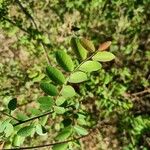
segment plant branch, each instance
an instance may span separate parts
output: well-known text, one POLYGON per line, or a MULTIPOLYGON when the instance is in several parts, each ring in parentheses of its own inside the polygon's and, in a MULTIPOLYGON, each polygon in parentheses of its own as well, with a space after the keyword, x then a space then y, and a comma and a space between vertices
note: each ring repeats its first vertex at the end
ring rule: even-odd
POLYGON ((46 116, 53 113, 55 111, 51 111, 47 112, 43 114, 33 117, 23 121, 21 121, 13 125, 13 126, 17 126, 28 122, 33 120, 38 119, 44 116, 46 116))
POLYGON ((13 119, 19 122, 21 121, 11 115, 4 112, 5 111, 0 111, 1 114, 13 119))
POLYGON ((21 3, 19 0, 15 0, 15 1, 19 6, 24 13, 32 22, 36 28, 38 28, 36 23, 35 22, 33 18, 23 5, 21 3))
MULTIPOLYGON (((34 25, 36 30, 39 32, 38 26, 37 25, 34 19, 27 10, 21 3, 19 0, 15 0, 17 4, 18 4, 20 8, 27 17, 28 18, 32 21, 34 25)), ((39 45, 43 48, 45 57, 48 64, 50 65, 51 63, 50 64, 50 59, 48 55, 48 53, 43 42, 40 41, 39 45)))

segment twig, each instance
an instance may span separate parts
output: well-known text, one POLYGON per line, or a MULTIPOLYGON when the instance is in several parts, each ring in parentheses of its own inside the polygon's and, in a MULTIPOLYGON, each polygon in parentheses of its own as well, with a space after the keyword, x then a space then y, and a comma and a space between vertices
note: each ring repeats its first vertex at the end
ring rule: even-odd
POLYGON ((59 142, 46 144, 44 145, 40 145, 29 147, 19 147, 8 149, 2 149, 5 150, 15 150, 20 149, 18 150, 29 149, 36 149, 45 147, 56 146, 54 145, 62 144, 74 141, 79 140, 88 136, 92 133, 90 131, 90 133, 84 136, 80 136, 80 137, 68 140, 59 142))
MULTIPOLYGON (((21 3, 19 0, 16 0, 16 2, 24 13, 33 23, 37 31, 39 31, 38 27, 34 19, 26 9, 21 3)), ((50 57, 49 59, 48 53, 46 49, 44 44, 43 43, 43 42, 38 43, 40 44, 44 51, 44 53, 46 60, 49 65, 51 64, 50 61, 50 57)))
POLYGON ((20 120, 14 117, 13 116, 2 111, 0 111, 1 114, 9 117, 19 122, 20 122, 20 120))
POLYGON ((131 98, 132 100, 133 101, 139 99, 139 96, 145 94, 146 93, 150 93, 150 88, 146 89, 142 91, 134 93, 129 94, 131 93, 125 93, 121 96, 124 96, 126 98, 131 98))
POLYGON ((36 28, 38 28, 36 23, 35 22, 33 18, 23 5, 21 3, 19 0, 15 0, 16 2, 24 13, 33 23, 36 28))
POLYGON ((17 126, 28 122, 33 120, 38 119, 44 116, 46 116, 53 113, 55 111, 49 111, 51 112, 46 112, 46 113, 33 117, 23 121, 21 121, 13 125, 13 126, 17 126))
POLYGON ((145 91, 141 91, 136 93, 134 93, 130 95, 136 96, 141 95, 146 93, 150 93, 150 88, 147 89, 143 90, 145 91))

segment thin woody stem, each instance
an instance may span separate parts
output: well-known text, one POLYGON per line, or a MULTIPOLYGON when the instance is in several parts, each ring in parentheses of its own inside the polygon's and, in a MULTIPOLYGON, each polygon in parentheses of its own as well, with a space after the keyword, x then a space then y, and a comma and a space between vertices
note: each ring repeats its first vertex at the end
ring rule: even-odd
POLYGON ((33 117, 23 121, 19 121, 19 122, 13 125, 13 126, 17 126, 28 122, 33 120, 41 118, 41 117, 46 116, 53 113, 55 111, 50 111, 48 112, 47 112, 43 114, 33 117))

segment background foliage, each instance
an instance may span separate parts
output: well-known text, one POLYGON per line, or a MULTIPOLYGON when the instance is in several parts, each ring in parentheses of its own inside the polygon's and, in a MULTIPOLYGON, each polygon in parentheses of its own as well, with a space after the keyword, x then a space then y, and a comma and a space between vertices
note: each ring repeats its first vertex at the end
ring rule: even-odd
MULTIPOLYGON (((150 8, 150 0, 135 1, 127 0, 116 0, 112 1, 108 0, 82 0, 74 1, 68 0, 64 1, 58 0, 53 1, 51 0, 37 1, 29 0, 28 2, 24 0, 20 1, 26 10, 22 9, 16 0, 1 0, 0 3, 0 68, 0 107, 1 111, 7 108, 8 102, 15 97, 19 105, 12 114, 19 119, 25 119, 39 114, 36 103, 38 97, 44 94, 39 87, 39 82, 45 78, 45 67, 47 63, 45 57, 44 47, 48 53, 51 64, 54 64, 54 52, 57 50, 66 50, 74 57, 70 45, 70 37, 74 34, 73 27, 78 27, 81 29, 75 33, 79 36, 84 37, 92 40, 96 46, 106 41, 112 41, 109 51, 114 53, 116 57, 115 61, 102 64, 100 71, 92 73, 90 80, 80 85, 75 85, 76 92, 79 93, 82 106, 88 113, 80 117, 84 126, 84 119, 88 126, 92 125, 97 118, 103 124, 89 136, 82 140, 80 144, 83 149, 122 149, 126 150, 133 149, 148 149, 150 146, 150 137, 149 133, 150 125, 149 79, 150 57, 150 8)), ((52 142, 55 135, 62 127, 59 123, 55 115, 48 118, 48 122, 43 126, 49 131, 47 135, 41 136, 34 135, 29 137, 22 145, 29 146, 52 142)), ((6 130, 5 135, 1 134, 1 141, 5 141, 5 147, 12 145, 15 137, 14 131, 9 134, 6 130)), ((1 120, 7 120, 10 132, 12 128, 7 116, 1 114, 1 120)))

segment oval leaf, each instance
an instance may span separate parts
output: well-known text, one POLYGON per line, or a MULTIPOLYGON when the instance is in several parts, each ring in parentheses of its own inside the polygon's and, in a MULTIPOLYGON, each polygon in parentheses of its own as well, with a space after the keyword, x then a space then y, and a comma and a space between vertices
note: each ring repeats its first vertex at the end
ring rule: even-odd
POLYGON ((31 135, 34 128, 32 127, 34 126, 28 126, 21 128, 17 133, 18 135, 22 137, 26 137, 31 135))
POLYGON ((98 50, 102 51, 108 49, 111 44, 111 41, 108 41, 103 43, 99 46, 98 50))
POLYGON ((93 43, 91 43, 93 42, 84 38, 81 38, 80 41, 82 46, 87 50, 91 52, 94 52, 95 51, 95 47, 93 43))
POLYGON ((87 51, 81 44, 79 39, 74 37, 71 39, 71 45, 73 50, 77 56, 78 58, 79 56, 79 59, 83 60, 87 58, 87 51))
POLYGON ((61 93, 62 96, 66 98, 72 97, 75 96, 76 93, 75 92, 74 88, 72 86, 68 85, 67 86, 63 86, 61 93))
POLYGON ((99 62, 95 61, 86 61, 86 62, 82 64, 79 68, 79 70, 86 72, 89 72, 96 71, 102 68, 101 64, 99 62))
POLYGON ((67 99, 62 96, 61 96, 57 98, 56 101, 56 105, 59 106, 63 104, 66 100, 67 99))
POLYGON ((14 98, 13 99, 9 101, 8 106, 9 109, 11 110, 15 110, 17 106, 17 100, 18 99, 14 98))
POLYGON ((75 126, 74 127, 75 130, 78 134, 83 135, 87 135, 88 133, 88 131, 82 127, 77 125, 75 126))
POLYGON ((54 109, 55 113, 60 114, 64 114, 66 111, 67 110, 63 107, 55 106, 54 109))
POLYGON ((52 85, 54 84, 45 83, 47 82, 42 82, 40 85, 41 89, 47 94, 52 96, 56 96, 58 94, 58 90, 57 90, 56 86, 52 85))
POLYGON ((80 83, 84 81, 88 80, 86 73, 79 71, 77 72, 76 72, 72 74, 71 75, 69 79, 69 82, 72 83, 80 83))
POLYGON ((54 145, 52 149, 55 150, 67 150, 68 144, 69 143, 62 143, 64 144, 60 144, 54 145))
POLYGON ((39 135, 46 135, 46 130, 41 124, 37 124, 36 127, 36 133, 39 135))
POLYGON ((68 54, 63 51, 57 51, 56 54, 56 59, 58 63, 65 71, 69 71, 70 72, 74 70, 74 64, 71 58, 68 54))
POLYGON ((50 109, 51 109, 54 104, 54 101, 51 97, 45 96, 41 97, 38 99, 39 104, 40 102, 40 107, 45 110, 50 109))
POLYGON ((5 132, 5 136, 8 137, 13 133, 14 129, 13 125, 10 123, 8 123, 4 131, 5 132))
POLYGON ((99 52, 95 54, 92 58, 92 59, 96 61, 105 62, 113 60, 115 57, 115 55, 109 52, 103 51, 104 52, 99 52))
POLYGON ((49 66, 46 68, 46 72, 48 76, 51 80, 57 84, 61 84, 59 85, 64 84, 65 80, 65 78, 63 74, 62 75, 61 71, 53 67, 49 66))
POLYGON ((57 140, 61 140, 59 141, 66 140, 72 133, 72 128, 70 127, 66 127, 68 128, 64 128, 55 138, 57 140))
POLYGON ((15 135, 13 139, 13 144, 12 142, 13 146, 20 146, 22 143, 23 145, 24 137, 18 136, 20 135, 15 135))

